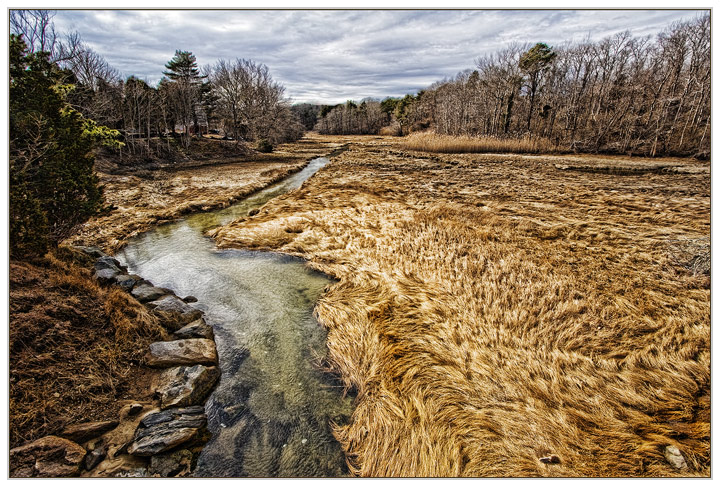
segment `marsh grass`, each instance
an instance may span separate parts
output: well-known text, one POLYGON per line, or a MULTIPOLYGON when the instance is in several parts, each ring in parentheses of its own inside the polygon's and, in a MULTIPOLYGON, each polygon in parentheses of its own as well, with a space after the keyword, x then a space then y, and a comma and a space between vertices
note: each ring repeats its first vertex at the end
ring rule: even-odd
MULTIPOLYGON (((558 157, 458 154, 434 156, 398 151, 391 138, 360 139, 297 190, 270 202, 257 214, 212 232, 221 246, 273 249, 308 258, 309 265, 338 279, 316 306, 317 319, 328 328, 329 363, 340 373, 346 387, 359 393, 351 423, 334 431, 346 451, 353 474, 365 476, 573 476, 709 476, 710 306, 707 275, 695 275, 670 257, 667 242, 673 239, 703 239, 709 235, 710 185, 706 170, 630 175, 563 171, 553 166, 558 157), (663 458, 666 445, 676 445, 688 461, 689 470, 675 471, 663 458), (538 459, 556 454, 561 462, 547 465, 538 459)), ((678 160, 675 164, 703 170, 709 164, 678 160)))
POLYGON ((113 252, 122 247, 127 240, 147 230, 154 224, 179 218, 192 212, 226 207, 232 203, 288 176, 304 167, 312 158, 324 155, 341 145, 329 139, 310 136, 298 142, 279 145, 272 154, 251 154, 244 158, 239 157, 213 160, 189 161, 172 165, 164 165, 149 169, 142 169, 122 173, 100 172, 99 177, 104 186, 107 202, 115 209, 108 214, 94 218, 83 225, 67 243, 75 245, 97 245, 107 252, 113 252))
POLYGON ((500 138, 485 136, 479 137, 442 135, 431 132, 421 132, 411 134, 404 138, 400 146, 405 149, 418 151, 438 153, 548 153, 559 152, 559 148, 548 139, 533 137, 500 138))

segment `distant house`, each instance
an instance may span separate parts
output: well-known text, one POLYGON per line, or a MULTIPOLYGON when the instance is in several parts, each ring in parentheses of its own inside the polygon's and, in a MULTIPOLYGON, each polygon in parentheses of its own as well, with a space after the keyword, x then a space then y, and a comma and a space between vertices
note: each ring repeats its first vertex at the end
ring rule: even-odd
MULTIPOLYGON (((209 127, 206 121, 198 121, 198 130, 200 135, 204 135, 209 133, 209 127)), ((196 135, 195 128, 194 124, 189 124, 187 129, 187 133, 191 135, 196 135)), ((178 133, 185 133, 185 125, 179 124, 175 126, 175 131, 178 133)))

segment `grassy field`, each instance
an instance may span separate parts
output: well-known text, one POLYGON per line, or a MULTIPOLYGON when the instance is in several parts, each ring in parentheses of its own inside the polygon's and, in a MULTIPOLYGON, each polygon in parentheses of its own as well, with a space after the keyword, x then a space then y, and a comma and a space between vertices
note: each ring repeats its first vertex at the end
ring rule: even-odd
POLYGON ((335 143, 350 143, 349 148, 298 190, 270 202, 259 213, 212 232, 222 246, 274 249, 305 257, 312 266, 340 279, 321 299, 316 310, 320 322, 329 329, 330 364, 359 396, 350 424, 335 429, 356 474, 367 476, 708 476, 710 472, 710 292, 709 288, 710 162, 583 156, 440 154, 411 151, 390 137, 333 137, 335 143), (675 470, 664 458, 667 445, 678 446, 687 461, 687 470, 675 470), (560 462, 546 464, 539 459, 555 454, 560 462))
POLYGON ((497 153, 501 152, 520 153, 547 153, 558 152, 558 148, 549 140, 545 138, 510 138, 506 139, 491 137, 452 136, 436 134, 429 132, 418 132, 405 137, 399 145, 403 148, 418 151, 442 153, 497 153))
POLYGON ((229 159, 168 163, 152 169, 136 168, 124 168, 120 171, 113 171, 116 167, 100 164, 98 172, 107 202, 114 209, 105 216, 92 219, 81 227, 75 236, 69 239, 66 243, 78 245, 96 245, 108 252, 113 252, 123 245, 126 240, 149 229, 152 225, 177 218, 190 212, 223 207, 301 169, 311 159, 328 153, 337 147, 331 140, 308 137, 300 141, 281 145, 271 154, 254 153, 229 159))

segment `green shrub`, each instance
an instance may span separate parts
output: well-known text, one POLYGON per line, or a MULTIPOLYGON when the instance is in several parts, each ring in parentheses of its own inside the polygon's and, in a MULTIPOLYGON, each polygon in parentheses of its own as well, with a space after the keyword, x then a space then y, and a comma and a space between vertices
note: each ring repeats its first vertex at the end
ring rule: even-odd
POLYGON ((269 153, 273 152, 274 148, 272 144, 267 140, 266 139, 262 139, 258 141, 257 146, 257 150, 260 152, 265 153, 269 153))
POLYGON ((49 246, 55 246, 70 235, 76 227, 103 208, 102 190, 93 169, 94 157, 91 151, 99 143, 116 144, 117 132, 97 125, 66 104, 65 96, 73 87, 65 81, 72 75, 48 60, 48 54, 43 52, 29 53, 21 36, 10 35, 10 95, 9 99, 10 139, 9 177, 10 189, 10 251, 12 256, 42 255, 49 246))

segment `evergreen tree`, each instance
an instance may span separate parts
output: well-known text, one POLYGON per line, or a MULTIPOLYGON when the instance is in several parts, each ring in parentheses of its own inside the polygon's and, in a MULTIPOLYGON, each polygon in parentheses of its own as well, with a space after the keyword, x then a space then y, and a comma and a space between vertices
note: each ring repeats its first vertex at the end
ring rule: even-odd
POLYGON ((557 55, 546 43, 538 43, 521 56, 519 63, 519 69, 528 76, 529 100, 529 107, 527 119, 527 131, 530 131, 532 114, 534 108, 536 95, 539 87, 542 74, 549 69, 551 64, 557 55))
POLYGON ((47 52, 28 53, 26 45, 20 36, 10 35, 10 95, 9 99, 10 123, 10 254, 16 257, 41 254, 71 234, 74 228, 99 211, 103 204, 102 190, 93 169, 94 157, 91 152, 97 142, 113 144, 118 134, 83 117, 64 100, 72 86, 64 82, 71 74, 60 70, 56 64, 50 62, 47 52))
MULTIPOLYGON (((174 57, 165 65, 167 70, 162 73, 177 85, 178 106, 179 110, 178 117, 185 126, 185 134, 188 135, 188 126, 191 121, 193 122, 195 135, 199 134, 199 127, 197 110, 197 106, 201 96, 200 89, 202 81, 206 76, 202 76, 199 71, 195 56, 191 52, 187 51, 176 50, 174 57)), ((187 144, 190 140, 186 138, 187 144)))

